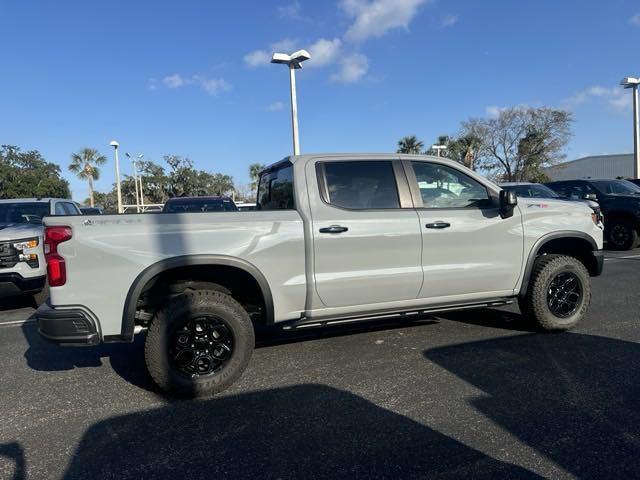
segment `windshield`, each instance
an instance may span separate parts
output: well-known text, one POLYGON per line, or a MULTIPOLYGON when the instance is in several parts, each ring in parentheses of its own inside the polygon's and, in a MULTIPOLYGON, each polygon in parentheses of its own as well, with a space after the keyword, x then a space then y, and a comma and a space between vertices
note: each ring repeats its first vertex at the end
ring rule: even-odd
POLYGON ((523 185, 511 185, 503 186, 502 189, 510 191, 514 191, 518 197, 529 198, 560 198, 560 195, 544 185, 540 184, 527 184, 523 185))
POLYGON ((227 199, 210 199, 204 198, 202 199, 194 199, 170 201, 165 204, 163 211, 167 213, 196 212, 212 212, 237 211, 237 208, 231 200, 227 199))
POLYGON ((626 180, 600 180, 591 182, 600 192, 607 194, 619 194, 636 195, 640 194, 640 187, 626 180))
POLYGON ((6 224, 17 223, 41 223, 42 218, 49 214, 49 202, 35 202, 31 203, 25 202, 17 202, 15 203, 0 203, 0 223, 6 224))

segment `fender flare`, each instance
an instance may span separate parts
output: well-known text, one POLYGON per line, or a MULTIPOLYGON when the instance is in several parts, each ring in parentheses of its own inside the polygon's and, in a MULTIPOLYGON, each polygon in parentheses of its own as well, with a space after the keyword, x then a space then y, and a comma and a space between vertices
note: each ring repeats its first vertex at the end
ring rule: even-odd
POLYGON ((544 235, 538 239, 529 253, 524 272, 520 285, 519 296, 523 296, 526 294, 531 274, 533 270, 533 266, 540 250, 543 246, 553 240, 560 238, 579 238, 588 242, 591 246, 592 251, 596 251, 599 250, 596 242, 592 236, 580 231, 559 231, 544 235))
POLYGON ((264 298, 266 321, 270 325, 274 320, 274 308, 273 299, 268 282, 260 270, 252 264, 239 258, 221 255, 197 254, 199 255, 187 255, 174 257, 161 260, 145 268, 134 280, 127 294, 123 310, 120 340, 125 341, 133 341, 135 325, 135 315, 137 303, 145 286, 156 276, 170 269, 193 266, 228 266, 240 269, 251 275, 257 282, 264 298))

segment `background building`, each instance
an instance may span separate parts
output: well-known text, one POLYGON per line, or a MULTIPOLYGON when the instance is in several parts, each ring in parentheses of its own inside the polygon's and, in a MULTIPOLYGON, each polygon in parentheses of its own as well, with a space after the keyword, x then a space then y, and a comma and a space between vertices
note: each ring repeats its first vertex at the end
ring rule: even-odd
POLYGON ((633 154, 613 154, 611 155, 605 155, 589 156, 562 163, 545 169, 545 173, 553 180, 564 180, 594 178, 600 178, 611 179, 619 177, 628 178, 633 178, 633 154))

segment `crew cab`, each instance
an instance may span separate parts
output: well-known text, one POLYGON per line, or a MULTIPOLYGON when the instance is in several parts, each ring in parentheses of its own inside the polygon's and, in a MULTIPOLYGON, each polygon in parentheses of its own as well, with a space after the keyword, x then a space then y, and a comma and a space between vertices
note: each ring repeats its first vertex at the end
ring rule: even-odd
POLYGON ((135 332, 145 330, 145 361, 152 378, 162 389, 186 395, 203 395, 222 391, 236 380, 247 366, 254 346, 254 328, 257 324, 280 325, 288 330, 393 316, 409 319, 415 314, 504 305, 517 300, 525 318, 545 330, 565 330, 574 326, 585 315, 591 298, 590 277, 602 273, 602 235, 587 205, 551 199, 519 199, 478 174, 445 158, 392 154, 319 154, 288 157, 260 172, 256 212, 202 212, 153 215, 113 215, 47 218, 45 239, 51 288, 50 303, 37 309, 39 331, 44 337, 62 344, 96 345, 102 342, 132 342, 135 332))
POLYGON ((604 230, 608 248, 619 250, 629 250, 637 247, 640 242, 640 187, 627 180, 619 179, 590 179, 586 180, 571 180, 550 182, 545 185, 563 196, 575 199, 591 198, 598 201, 605 219, 604 224, 604 230))
POLYGON ((0 199, 0 299, 12 296, 25 295, 32 295, 36 304, 40 305, 46 298, 48 294, 46 287, 46 267, 43 246, 43 232, 42 219, 47 216, 56 215, 79 215, 80 211, 74 202, 66 199, 44 198, 28 198, 24 199, 0 199))

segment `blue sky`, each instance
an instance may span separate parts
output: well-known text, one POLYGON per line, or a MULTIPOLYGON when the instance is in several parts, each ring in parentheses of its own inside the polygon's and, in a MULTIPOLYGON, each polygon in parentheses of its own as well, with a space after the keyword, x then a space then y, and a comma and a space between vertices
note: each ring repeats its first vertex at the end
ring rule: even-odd
MULTIPOLYGON (((569 159, 588 154, 632 151, 630 94, 617 85, 623 76, 640 74, 640 5, 637 1, 553 0, 522 1, 504 0, 414 0, 150 1, 0 1, 0 59, 0 142, 40 150, 48 160, 61 164, 77 201, 86 198, 86 185, 66 171, 70 153, 86 146, 96 147, 110 159, 96 188, 107 191, 114 178, 110 140, 118 139, 121 149, 159 162, 168 153, 190 156, 199 168, 230 174, 240 184, 248 182, 247 166, 252 162, 271 163, 291 153, 287 74, 285 67, 267 64, 271 50, 308 48, 314 57, 297 76, 302 152, 394 151, 397 139, 411 133, 429 142, 440 134, 457 132, 461 119, 495 114, 498 109, 519 104, 568 108, 575 113, 574 135, 567 152, 569 159)), ((122 158, 124 172, 132 171, 122 158)))

